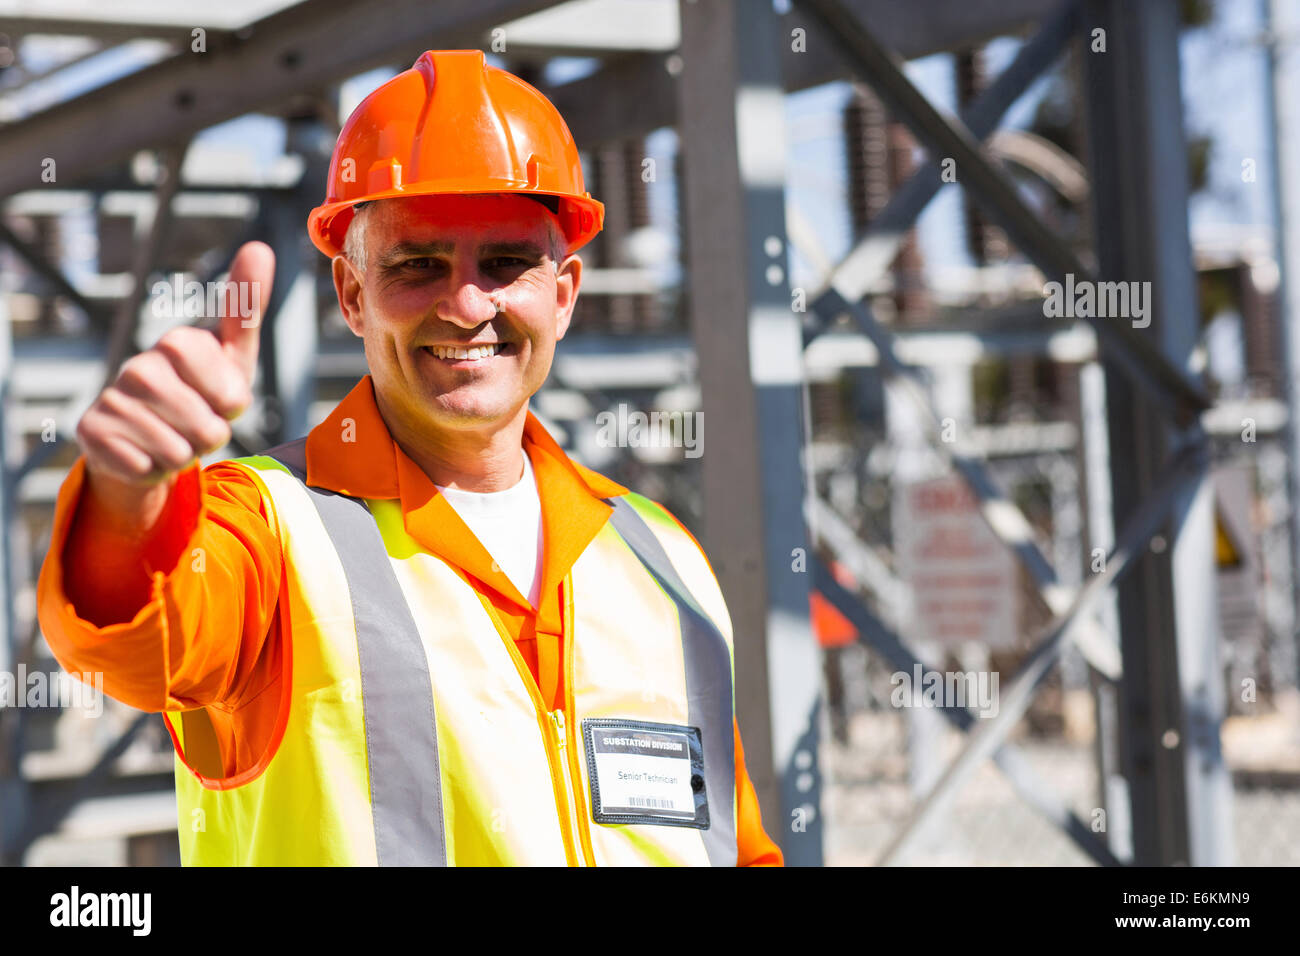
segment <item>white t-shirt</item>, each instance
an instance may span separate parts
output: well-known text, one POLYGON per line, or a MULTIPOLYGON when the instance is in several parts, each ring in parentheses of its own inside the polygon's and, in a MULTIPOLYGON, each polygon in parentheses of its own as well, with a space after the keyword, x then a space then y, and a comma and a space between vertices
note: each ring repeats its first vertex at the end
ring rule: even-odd
POLYGON ((503 491, 482 493, 436 486, 521 594, 526 596, 532 606, 537 607, 540 594, 543 540, 540 498, 531 461, 525 451, 523 476, 516 485, 503 491))

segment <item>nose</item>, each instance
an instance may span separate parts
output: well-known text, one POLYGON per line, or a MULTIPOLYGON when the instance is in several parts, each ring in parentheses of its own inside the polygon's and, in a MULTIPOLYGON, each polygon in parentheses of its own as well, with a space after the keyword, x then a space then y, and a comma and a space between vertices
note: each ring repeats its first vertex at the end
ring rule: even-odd
POLYGON ((494 318, 499 311, 493 293, 485 291, 479 284, 478 275, 469 275, 459 269, 455 271, 459 274, 453 275, 449 291, 436 305, 435 314, 438 318, 467 329, 472 329, 494 318))

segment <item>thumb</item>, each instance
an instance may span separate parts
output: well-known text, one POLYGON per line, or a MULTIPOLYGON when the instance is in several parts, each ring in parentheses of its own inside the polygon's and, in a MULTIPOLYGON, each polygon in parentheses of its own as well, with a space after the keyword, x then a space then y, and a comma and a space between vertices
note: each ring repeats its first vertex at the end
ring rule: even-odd
POLYGON ((251 386, 256 370, 262 320, 268 304, 274 275, 275 254, 267 244, 255 241, 246 243, 239 249, 233 260, 222 304, 219 338, 225 351, 236 363, 243 372, 246 383, 251 386))

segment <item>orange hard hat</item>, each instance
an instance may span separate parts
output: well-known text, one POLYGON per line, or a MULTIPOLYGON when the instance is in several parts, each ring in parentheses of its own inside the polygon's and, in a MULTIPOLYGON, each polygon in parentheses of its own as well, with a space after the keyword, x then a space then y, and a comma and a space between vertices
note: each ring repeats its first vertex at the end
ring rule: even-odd
POLYGON ((587 193, 576 144, 558 110, 540 91, 512 74, 487 64, 480 50, 425 51, 412 67, 383 84, 358 105, 340 132, 330 164, 326 200, 309 214, 308 227, 313 244, 327 256, 339 255, 356 204, 379 199, 436 194, 514 193, 537 198, 553 208, 567 241, 566 255, 577 250, 602 230, 604 207, 587 193))

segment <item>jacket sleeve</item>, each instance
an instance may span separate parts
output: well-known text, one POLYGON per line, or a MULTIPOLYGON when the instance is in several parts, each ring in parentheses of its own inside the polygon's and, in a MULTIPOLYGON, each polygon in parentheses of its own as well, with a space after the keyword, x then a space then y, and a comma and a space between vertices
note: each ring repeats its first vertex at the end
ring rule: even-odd
POLYGON ((754 787, 746 771, 742 744, 738 725, 733 718, 735 742, 737 797, 737 824, 738 866, 783 866, 783 855, 778 846, 768 837, 761 822, 759 805, 754 787))
MULTIPOLYGON (((37 583, 38 621, 55 658, 70 673, 102 673, 104 691, 113 698, 146 712, 190 710, 211 705, 235 706, 265 688, 250 686, 250 679, 266 680, 258 661, 266 651, 282 576, 281 548, 256 480, 240 466, 220 461, 201 470, 198 461, 178 475, 166 510, 138 559, 121 568, 123 586, 148 579, 148 600, 127 620, 131 608, 75 606, 65 587, 66 550, 86 479, 84 455, 79 457, 62 485, 56 503, 51 542, 37 583)), ((77 543, 98 553, 97 560, 115 561, 111 541, 95 527, 78 528, 77 543)))

